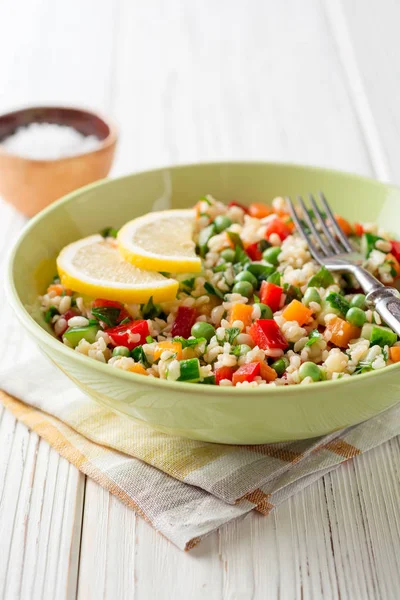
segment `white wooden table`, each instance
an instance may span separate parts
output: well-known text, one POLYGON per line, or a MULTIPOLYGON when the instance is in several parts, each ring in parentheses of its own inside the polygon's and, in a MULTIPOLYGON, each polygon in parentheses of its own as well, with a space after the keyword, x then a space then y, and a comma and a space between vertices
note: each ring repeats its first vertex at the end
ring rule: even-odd
MULTIPOLYGON (((71 0, 62 3, 50 0, 3 0, 1 7, 0 62, 0 111, 27 104, 51 103, 85 105, 112 115, 120 126, 121 138, 113 175, 174 163, 236 158, 292 161, 323 165, 400 182, 400 63, 398 57, 398 30, 400 7, 398 0, 203 0, 199 1, 71 0)), ((118 599, 196 599, 400 598, 400 447, 398 438, 337 470, 291 500, 266 519, 255 515, 221 530, 188 554, 183 554, 117 500, 81 474, 4 410, 0 415, 0 595, 7 599, 118 599)), ((2 297, 0 315, 3 341, 2 360, 8 365, 32 350, 2 297)), ((25 220, 8 206, 0 203, 1 259, 25 220)))

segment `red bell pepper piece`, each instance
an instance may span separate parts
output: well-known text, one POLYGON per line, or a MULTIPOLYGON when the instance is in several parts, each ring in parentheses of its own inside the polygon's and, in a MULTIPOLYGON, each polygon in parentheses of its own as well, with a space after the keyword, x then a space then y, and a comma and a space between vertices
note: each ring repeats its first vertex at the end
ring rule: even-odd
POLYGON ((273 312, 277 311, 279 309, 283 291, 283 288, 267 281, 263 281, 260 290, 260 297, 261 303, 265 304, 269 306, 273 312))
POLYGON ((237 383, 246 382, 244 381, 250 382, 254 381, 255 377, 259 375, 261 367, 259 362, 253 362, 255 363, 250 363, 242 365, 233 375, 232 381, 233 385, 237 385, 237 383))
POLYGON ((281 331, 277 323, 272 319, 260 319, 255 321, 249 330, 249 333, 256 345, 263 350, 272 349, 280 349, 284 350, 288 347, 288 343, 285 337, 281 331))
POLYGON ((216 385, 219 385, 221 380, 226 379, 232 382, 232 378, 235 371, 234 367, 227 366, 223 366, 217 369, 216 368, 215 375, 216 385))
POLYGON ((262 253, 259 248, 259 244, 260 243, 256 242, 251 244, 245 248, 245 251, 249 257, 252 261, 257 261, 261 260, 262 256, 262 253))
POLYGON ((400 241, 396 241, 392 240, 390 242, 392 246, 391 252, 396 259, 396 260, 400 261, 400 241))
POLYGON ((247 215, 248 213, 248 207, 245 206, 235 201, 232 201, 228 203, 228 207, 230 207, 235 206, 241 208, 247 215))
POLYGON ((267 240, 271 234, 276 233, 282 241, 288 237, 291 233, 290 228, 278 217, 269 222, 267 225, 265 235, 267 240))
POLYGON ((131 350, 138 346, 143 344, 146 342, 146 338, 149 334, 149 329, 148 322, 144 320, 138 320, 108 329, 107 332, 114 346, 124 346, 131 350))
POLYGON ((196 309, 189 307, 183 306, 179 306, 177 314, 175 320, 172 326, 171 332, 172 336, 180 336, 186 339, 190 337, 191 333, 191 329, 195 322, 196 321, 197 313, 196 309))
POLYGON ((104 307, 119 308, 120 312, 118 318, 118 322, 120 322, 127 318, 131 318, 129 314, 121 302, 104 299, 95 299, 92 304, 92 308, 104 307))
POLYGON ((61 316, 67 321, 72 318, 76 316, 77 316, 77 311, 74 310, 74 309, 70 309, 61 316))

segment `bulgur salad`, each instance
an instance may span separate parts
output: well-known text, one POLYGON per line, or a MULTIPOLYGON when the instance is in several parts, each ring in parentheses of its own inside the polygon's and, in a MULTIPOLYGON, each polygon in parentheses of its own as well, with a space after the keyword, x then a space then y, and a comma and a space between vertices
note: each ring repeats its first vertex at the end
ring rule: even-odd
MULTIPOLYGON (((400 361, 400 343, 397 337, 366 304, 366 299, 351 276, 331 273, 312 259, 306 244, 295 230, 283 198, 275 198, 271 205, 253 203, 246 207, 234 202, 226 205, 207 195, 199 201, 191 212, 193 255, 190 259, 190 243, 186 244, 188 260, 198 261, 198 271, 168 273, 153 266, 154 292, 145 302, 130 302, 123 293, 118 301, 118 289, 105 296, 87 296, 87 286, 68 286, 80 278, 68 279, 61 268, 40 300, 44 320, 51 325, 55 335, 72 350, 118 369, 162 379, 212 385, 246 387, 294 385, 352 377, 400 361), (173 299, 157 301, 158 288, 165 285, 173 294, 173 299)), ((352 224, 338 216, 339 223, 345 233, 364 254, 366 268, 385 284, 391 285, 400 275, 400 244, 374 223, 352 224)), ((102 252, 118 252, 118 232, 110 228, 95 237, 102 252)), ((129 268, 126 253, 120 253, 118 271, 129 268)), ((177 240, 183 228, 179 224, 174 232, 171 227, 169 234, 177 240)))

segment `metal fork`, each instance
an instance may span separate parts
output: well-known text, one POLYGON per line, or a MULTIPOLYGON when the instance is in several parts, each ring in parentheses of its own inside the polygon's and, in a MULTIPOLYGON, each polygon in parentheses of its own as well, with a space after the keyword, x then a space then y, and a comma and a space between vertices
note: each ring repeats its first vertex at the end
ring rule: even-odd
POLYGON ((366 258, 354 250, 345 234, 340 227, 323 193, 319 192, 319 199, 325 213, 323 213, 312 194, 308 194, 315 221, 311 216, 302 197, 297 195, 297 200, 302 210, 302 218, 297 212, 294 204, 290 198, 286 198, 292 218, 299 233, 306 242, 314 259, 331 271, 338 271, 351 273, 357 280, 366 295, 366 300, 369 306, 375 309, 386 323, 400 336, 400 293, 395 288, 384 285, 362 266, 366 258), (316 228, 316 223, 319 224, 321 232, 316 228), (308 230, 304 225, 304 221, 308 225, 308 230))

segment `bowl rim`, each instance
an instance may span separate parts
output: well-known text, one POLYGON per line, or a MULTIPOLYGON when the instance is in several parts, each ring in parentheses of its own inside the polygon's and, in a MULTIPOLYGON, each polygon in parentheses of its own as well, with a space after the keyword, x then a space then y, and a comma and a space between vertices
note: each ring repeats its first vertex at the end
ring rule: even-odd
MULTIPOLYGON (((38 222, 45 218, 59 207, 72 201, 75 197, 102 186, 112 185, 117 181, 122 181, 139 175, 205 167, 251 166, 268 166, 274 168, 291 168, 310 172, 325 173, 335 176, 344 176, 363 181, 375 186, 392 189, 400 194, 400 187, 392 183, 382 182, 369 177, 339 170, 287 162, 251 161, 231 161, 199 162, 161 167, 135 172, 112 179, 105 178, 82 187, 64 196, 41 211, 35 216, 23 227, 9 252, 5 284, 6 297, 21 322, 36 340, 37 338, 46 345, 89 368, 91 368, 111 377, 156 388, 160 390, 166 389, 206 395, 210 394, 210 386, 183 382, 171 381, 150 377, 118 369, 111 369, 109 365, 92 359, 82 354, 74 352, 44 329, 31 316, 18 296, 13 277, 13 270, 15 257, 21 243, 38 222)), ((213 386, 213 392, 223 396, 233 395, 248 398, 249 395, 257 397, 275 394, 283 396, 290 396, 294 394, 301 396, 308 395, 310 391, 310 385, 290 385, 286 386, 266 386, 254 388, 226 386, 213 386)), ((321 390, 335 387, 339 393, 343 386, 349 387, 362 380, 372 379, 377 380, 389 373, 400 369, 400 363, 396 363, 377 370, 355 376, 313 383, 312 388, 321 390)))
POLYGON ((3 145, 0 142, 0 156, 6 157, 22 163, 33 163, 36 165, 47 165, 58 164, 62 162, 67 162, 99 153, 116 144, 118 137, 118 129, 113 120, 105 116, 101 113, 85 107, 80 107, 73 105, 36 105, 32 106, 24 106, 18 109, 6 112, 0 114, 0 119, 34 110, 48 110, 71 111, 69 110, 85 113, 90 116, 98 119, 108 128, 109 133, 103 140, 99 140, 98 148, 62 157, 51 159, 40 159, 23 156, 4 149, 3 145))

